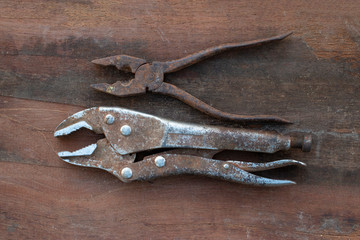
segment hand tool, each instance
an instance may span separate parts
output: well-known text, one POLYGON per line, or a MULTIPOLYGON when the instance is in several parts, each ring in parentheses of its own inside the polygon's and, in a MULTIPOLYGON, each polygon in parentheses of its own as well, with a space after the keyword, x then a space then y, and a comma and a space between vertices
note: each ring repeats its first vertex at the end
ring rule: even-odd
POLYGON ((280 117, 268 115, 256 115, 252 116, 227 113, 219 110, 207 104, 181 89, 171 84, 164 82, 164 74, 177 71, 201 61, 207 58, 228 50, 236 48, 247 48, 261 45, 263 44, 282 40, 291 34, 291 32, 286 34, 264 39, 240 43, 225 44, 207 49, 176 60, 162 62, 156 61, 150 63, 143 59, 125 55, 120 55, 107 57, 94 60, 92 62, 98 65, 105 66, 113 66, 122 71, 134 73, 136 77, 128 82, 124 83, 119 81, 113 84, 104 83, 94 84, 91 85, 94 89, 117 96, 123 97, 151 92, 159 93, 171 96, 180 100, 198 110, 213 117, 225 120, 237 121, 246 123, 255 122, 270 122, 282 124, 291 123, 280 117))
POLYGON ((251 185, 276 186, 295 184, 291 181, 270 179, 254 175, 248 172, 260 171, 290 165, 306 165, 301 162, 293 160, 282 160, 266 163, 256 163, 236 161, 224 161, 212 159, 215 153, 221 150, 232 150, 271 153, 281 150, 288 150, 292 148, 300 148, 304 151, 310 151, 311 145, 311 135, 299 137, 284 136, 276 133, 238 128, 231 128, 212 126, 197 125, 177 122, 122 108, 110 107, 94 107, 79 112, 67 118, 56 129, 54 135, 56 137, 67 135, 81 128, 86 128, 98 134, 104 134, 105 138, 99 140, 93 144, 73 152, 65 151, 57 153, 63 160, 72 164, 103 169, 113 174, 125 183, 136 180, 147 180, 162 176, 185 174, 195 174, 208 176, 251 185), (170 150, 159 153, 146 156, 149 149, 168 149, 170 150), (145 158, 135 162, 137 153, 145 154, 145 158))

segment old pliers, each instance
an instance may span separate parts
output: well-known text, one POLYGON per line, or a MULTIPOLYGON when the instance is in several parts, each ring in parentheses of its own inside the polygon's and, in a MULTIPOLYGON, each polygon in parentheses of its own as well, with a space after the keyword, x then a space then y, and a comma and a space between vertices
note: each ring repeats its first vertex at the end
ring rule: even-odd
POLYGON ((171 84, 164 82, 164 74, 174 72, 189 66, 207 58, 220 53, 224 51, 236 48, 247 48, 260 45, 271 42, 282 40, 292 33, 289 33, 269 38, 241 43, 225 44, 207 49, 179 59, 170 61, 163 62, 155 61, 150 63, 143 59, 125 55, 119 55, 93 60, 92 62, 98 65, 105 66, 114 66, 120 70, 133 73, 136 77, 129 82, 123 83, 119 81, 113 84, 103 83, 90 85, 97 90, 105 92, 114 95, 122 97, 146 93, 147 91, 169 95, 178 99, 200 111, 213 117, 225 120, 229 120, 243 122, 260 122, 291 123, 280 117, 268 115, 259 115, 253 116, 232 114, 221 111, 207 104, 181 89, 171 84))
POLYGON ((253 185, 276 186, 294 184, 294 182, 286 180, 274 180, 254 175, 248 172, 260 171, 290 165, 306 165, 296 160, 283 160, 266 163, 257 163, 234 161, 224 161, 212 159, 213 155, 220 150, 234 150, 271 153, 281 150, 287 150, 291 148, 300 148, 304 151, 310 151, 311 143, 311 136, 307 136, 298 138, 280 135, 275 133, 236 128, 231 128, 197 125, 176 122, 156 117, 146 114, 126 109, 113 107, 95 107, 77 113, 64 120, 56 129, 54 136, 57 137, 69 134, 81 128, 87 128, 98 134, 104 134, 105 138, 101 139, 96 143, 73 152, 64 151, 57 154, 66 162, 77 165, 103 169, 113 174, 125 183, 136 180, 147 180, 163 176, 183 174, 196 174, 219 178, 231 181, 253 185), (163 149, 170 148, 170 150, 148 156, 135 162, 137 152, 146 155, 149 149, 163 149))

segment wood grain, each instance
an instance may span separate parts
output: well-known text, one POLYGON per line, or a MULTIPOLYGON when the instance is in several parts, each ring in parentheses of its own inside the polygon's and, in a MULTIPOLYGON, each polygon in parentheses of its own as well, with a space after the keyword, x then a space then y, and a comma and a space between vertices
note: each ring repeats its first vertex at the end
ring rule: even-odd
POLYGON ((343 1, 226 1, 125 1, 78 0, 74 1, 14 1, 2 0, 0 4, 0 216, 0 239, 359 239, 360 217, 360 164, 360 135, 360 4, 357 0, 343 1), (123 81, 131 79, 133 75, 121 73, 113 68, 100 68, 90 63, 92 59, 118 54, 126 54, 151 60, 170 60, 219 44, 269 37, 292 30, 295 34, 281 42, 252 49, 228 52, 177 72, 166 75, 166 80, 221 110, 243 114, 274 114, 295 122, 290 126, 249 126, 284 133, 312 133, 314 139, 313 150, 308 154, 296 150, 269 155, 252 153, 228 152, 217 155, 221 159, 235 159, 261 162, 286 158, 301 160, 309 165, 305 168, 290 167, 258 173, 266 177, 295 180, 298 186, 267 189, 249 187, 196 176, 171 177, 148 182, 124 184, 111 175, 96 169, 87 169, 68 165, 57 157, 56 152, 63 150, 74 150, 96 141, 99 137, 88 131, 81 131, 63 139, 53 139, 53 130, 66 117, 85 108, 95 106, 120 106, 172 119, 203 124, 219 124, 234 127, 243 127, 237 124, 215 120, 174 99, 154 94, 125 98, 119 98, 94 91, 88 86, 93 83, 123 81))

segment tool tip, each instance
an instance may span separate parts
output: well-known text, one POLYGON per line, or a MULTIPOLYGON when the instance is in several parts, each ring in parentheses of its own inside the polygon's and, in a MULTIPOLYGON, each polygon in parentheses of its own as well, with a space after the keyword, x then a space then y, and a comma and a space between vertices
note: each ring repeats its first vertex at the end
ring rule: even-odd
POLYGON ((282 39, 283 39, 293 34, 293 31, 290 31, 288 32, 283 35, 282 34, 282 39))
POLYGON ((108 66, 112 64, 111 60, 110 62, 111 58, 107 57, 106 58, 102 58, 93 60, 91 62, 94 64, 102 66, 108 66))
POLYGON ((109 88, 110 85, 105 83, 100 83, 96 84, 91 84, 90 86, 96 90, 104 92, 108 92, 108 89, 111 90, 111 87, 109 88))
POLYGON ((293 122, 291 121, 285 120, 287 119, 282 119, 282 123, 287 124, 293 124, 293 122))
POLYGON ((294 123, 286 119, 279 117, 274 116, 276 117, 271 117, 270 116, 269 121, 273 121, 274 123, 283 124, 292 124, 294 123))
POLYGON ((306 163, 299 161, 291 159, 285 159, 283 160, 279 160, 282 161, 284 164, 284 166, 289 165, 305 166, 307 166, 306 163))
POLYGON ((303 162, 299 161, 298 160, 298 164, 305 167, 306 165, 307 167, 307 164, 303 162))
POLYGON ((296 185, 296 182, 289 180, 277 180, 273 179, 272 182, 271 182, 267 184, 265 185, 267 186, 271 186, 269 187, 273 186, 274 187, 281 186, 296 185))

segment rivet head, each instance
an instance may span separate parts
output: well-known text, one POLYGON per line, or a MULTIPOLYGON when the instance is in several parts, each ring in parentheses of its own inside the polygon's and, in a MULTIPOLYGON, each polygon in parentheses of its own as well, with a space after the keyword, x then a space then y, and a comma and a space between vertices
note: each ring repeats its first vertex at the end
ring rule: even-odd
POLYGON ((229 169, 230 165, 229 167, 229 164, 226 163, 223 165, 224 169, 229 169))
POLYGON ((128 179, 132 177, 132 170, 130 168, 126 167, 122 169, 121 173, 122 177, 126 178, 127 179, 128 179))
POLYGON ((129 125, 126 125, 122 126, 120 130, 121 130, 122 135, 127 136, 129 136, 131 133, 131 127, 129 125))
POLYGON ((107 114, 109 115, 106 115, 105 120, 106 123, 110 125, 114 123, 114 118, 111 114, 107 114))
POLYGON ((166 161, 164 157, 160 156, 157 156, 155 159, 155 165, 160 168, 165 166, 166 161))

